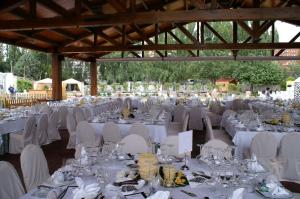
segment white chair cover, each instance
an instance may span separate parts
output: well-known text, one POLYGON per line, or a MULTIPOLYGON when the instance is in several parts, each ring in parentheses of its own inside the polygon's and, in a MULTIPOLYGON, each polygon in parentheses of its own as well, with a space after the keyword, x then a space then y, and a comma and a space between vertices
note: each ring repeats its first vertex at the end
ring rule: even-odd
POLYGON ((92 120, 93 118, 93 116, 91 110, 88 108, 86 108, 85 111, 84 110, 86 120, 92 120))
POLYGON ((78 125, 81 121, 85 121, 86 119, 84 115, 84 114, 83 110, 79 107, 75 107, 74 110, 76 121, 76 122, 78 125))
POLYGON ((33 144, 38 144, 38 138, 36 132, 36 120, 34 116, 30 116, 27 120, 25 124, 24 130, 22 134, 16 133, 12 133, 10 134, 9 145, 9 153, 13 154, 17 154, 21 153, 24 147, 28 144, 35 143, 33 144))
POLYGON ((42 150, 39 146, 35 145, 29 144, 24 149, 21 154, 20 159, 22 172, 25 185, 27 191, 29 191, 36 187, 44 182, 50 177, 49 172, 47 161, 42 150))
POLYGON ((47 105, 48 104, 43 104, 40 110, 40 113, 43 114, 48 114, 46 115, 50 116, 52 112, 52 108, 47 105))
POLYGON ((51 115, 49 119, 48 128, 48 137, 51 141, 56 140, 60 140, 61 138, 61 137, 58 130, 58 125, 59 113, 58 111, 54 111, 51 115))
POLYGON ((189 121, 188 126, 190 130, 203 130, 202 114, 201 110, 199 106, 195 106, 194 108, 193 106, 189 113, 189 121))
POLYGON ((76 132, 76 137, 78 140, 78 144, 81 144, 85 146, 95 147, 100 145, 100 138, 98 137, 96 137, 96 131, 88 122, 84 121, 82 121, 77 125, 76 132))
POLYGON ((146 141, 150 141, 151 137, 150 139, 150 134, 149 130, 146 125, 145 125, 141 123, 137 122, 138 123, 135 123, 131 126, 129 130, 129 134, 136 134, 142 136, 146 141))
POLYGON ((107 122, 103 127, 102 134, 104 142, 108 142, 117 143, 121 141, 122 137, 121 131, 118 125, 112 122, 107 122))
POLYGON ((39 119, 37 125, 37 134, 40 146, 41 145, 47 144, 49 143, 47 131, 48 127, 48 118, 47 114, 42 114, 39 119))
POLYGON ((292 133, 285 135, 282 139, 280 144, 279 155, 279 159, 281 163, 281 168, 282 166, 280 173, 282 178, 285 179, 300 181, 300 146, 299 142, 300 138, 300 133, 292 133))
POLYGON ((277 153, 277 144, 278 146, 277 139, 270 133, 264 133, 260 132, 262 133, 257 133, 253 138, 250 147, 250 152, 251 154, 255 154, 259 163, 267 167, 268 168, 270 168, 271 164, 270 166, 271 161, 275 160, 277 153))
POLYGON ((221 158, 231 159, 232 157, 231 150, 229 146, 229 145, 222 141, 217 139, 212 139, 203 145, 201 152, 201 156, 206 157, 210 156, 211 155, 221 158))
POLYGON ((0 175, 2 180, 0 182, 0 198, 7 199, 18 199, 22 197, 25 193, 24 188, 17 173, 15 169, 9 162, 1 161, 0 162, 0 175))
POLYGON ((68 108, 64 106, 61 106, 58 111, 59 118, 58 121, 58 128, 61 129, 67 129, 67 122, 68 108))
POLYGON ((124 144, 123 147, 123 152, 126 153, 134 154, 141 153, 147 153, 149 150, 149 148, 146 141, 142 136, 136 134, 132 134, 123 138, 120 142, 120 143, 124 144))
POLYGON ((185 107, 182 105, 180 104, 176 106, 174 110, 174 117, 173 122, 177 122, 182 123, 183 119, 185 115, 185 107))
POLYGON ((69 113, 68 112, 67 119, 67 127, 69 134, 69 140, 67 145, 67 149, 74 149, 76 144, 76 122, 74 117, 73 114, 69 113))

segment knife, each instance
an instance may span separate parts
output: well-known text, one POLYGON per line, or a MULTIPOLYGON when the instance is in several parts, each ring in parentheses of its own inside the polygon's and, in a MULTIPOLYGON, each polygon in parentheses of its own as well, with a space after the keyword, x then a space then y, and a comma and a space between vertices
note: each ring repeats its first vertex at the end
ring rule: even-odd
POLYGON ((193 193, 183 190, 179 190, 182 192, 191 197, 197 197, 197 195, 193 193))

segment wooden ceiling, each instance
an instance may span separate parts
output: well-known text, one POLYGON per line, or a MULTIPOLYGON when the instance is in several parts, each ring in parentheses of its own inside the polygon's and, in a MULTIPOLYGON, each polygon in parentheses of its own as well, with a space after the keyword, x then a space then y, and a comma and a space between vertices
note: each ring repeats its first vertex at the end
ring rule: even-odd
POLYGON ((188 50, 191 59, 196 60, 200 50, 229 50, 232 54, 232 58, 237 59, 239 50, 246 49, 271 49, 270 57, 261 58, 266 60, 281 59, 280 55, 285 49, 294 48, 300 48, 300 43, 295 41, 300 35, 300 31, 290 42, 282 43, 275 43, 273 38, 271 43, 259 43, 259 37, 266 31, 272 28, 274 34, 274 21, 279 20, 300 26, 300 0, 0 0, 0 42, 46 52, 59 53, 72 58, 87 61, 102 60, 103 56, 115 51, 130 52, 129 57, 122 54, 122 59, 144 60, 144 51, 155 51, 155 59, 167 59, 167 51, 178 50, 188 50), (226 41, 219 32, 213 29, 208 22, 212 21, 232 21, 233 34, 232 41, 226 41), (219 39, 221 43, 207 43, 203 38, 204 27, 209 30, 219 39), (184 33, 192 42, 187 44, 181 41, 171 30, 176 28, 184 33), (250 35, 246 41, 239 43, 237 39, 237 29, 243 29, 250 35), (174 38, 175 44, 158 43, 158 34, 162 34, 166 37, 174 38), (198 22, 196 34, 189 32, 184 25, 191 22, 198 22), (274 49, 283 49, 275 54, 274 49))

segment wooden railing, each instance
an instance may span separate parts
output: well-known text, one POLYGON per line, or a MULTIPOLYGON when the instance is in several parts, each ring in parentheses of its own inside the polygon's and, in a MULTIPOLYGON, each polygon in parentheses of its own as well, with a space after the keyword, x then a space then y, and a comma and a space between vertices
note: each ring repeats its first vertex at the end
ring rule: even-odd
POLYGON ((35 104, 48 101, 48 96, 45 94, 40 94, 36 93, 32 94, 26 93, 18 93, 14 94, 4 94, 0 95, 0 102, 3 108, 15 108, 21 106, 31 106, 35 104))

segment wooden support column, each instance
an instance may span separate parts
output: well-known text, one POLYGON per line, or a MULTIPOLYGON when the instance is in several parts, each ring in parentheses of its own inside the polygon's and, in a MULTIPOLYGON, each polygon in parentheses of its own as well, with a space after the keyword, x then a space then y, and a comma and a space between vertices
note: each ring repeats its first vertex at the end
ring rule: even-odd
POLYGON ((96 61, 92 61, 91 63, 90 61, 90 84, 91 82, 90 94, 93 96, 97 96, 97 66, 96 61))
POLYGON ((53 53, 52 56, 52 99, 55 100, 62 100, 62 86, 61 75, 62 71, 61 66, 61 62, 63 59, 63 57, 57 53, 53 53))

